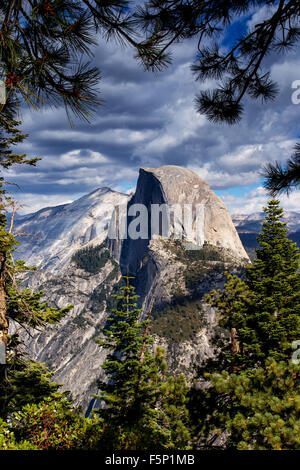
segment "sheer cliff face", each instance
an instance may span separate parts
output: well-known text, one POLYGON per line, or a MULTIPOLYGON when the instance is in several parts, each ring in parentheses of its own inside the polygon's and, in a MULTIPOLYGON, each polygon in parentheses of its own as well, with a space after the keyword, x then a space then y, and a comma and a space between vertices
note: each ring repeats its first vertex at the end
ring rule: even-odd
MULTIPOLYGON (((184 215, 179 223, 182 224, 182 232, 186 241, 198 244, 199 240, 206 243, 229 250, 233 257, 247 260, 248 256, 244 249, 230 216, 223 202, 213 193, 208 184, 192 171, 181 167, 169 165, 158 168, 141 168, 135 194, 129 202, 129 208, 134 204, 142 204, 146 206, 149 214, 148 223, 149 239, 151 235, 151 204, 165 204, 169 206, 179 205, 184 209, 189 204, 192 209, 192 226, 185 225, 184 215), (196 227, 201 227, 202 231, 201 237, 197 239, 196 227), (196 206, 203 208, 197 213, 196 206)), ((128 239, 123 242, 120 259, 121 266, 129 265, 133 272, 137 271, 143 257, 147 251, 149 242, 142 239, 134 240, 128 239)), ((128 217, 128 224, 132 220, 128 217)))
POLYGON ((214 289, 221 288, 225 282, 224 271, 240 274, 248 259, 224 204, 198 175, 189 170, 174 166, 165 166, 157 169, 141 168, 135 194, 131 198, 106 188, 98 190, 68 205, 45 209, 20 219, 15 230, 35 234, 21 241, 19 256, 39 266, 40 270, 31 274, 26 283, 34 289, 43 289, 48 300, 55 306, 74 304, 74 309, 57 325, 51 326, 44 332, 34 332, 26 340, 29 352, 38 360, 45 363, 55 372, 54 380, 65 384, 64 389, 70 391, 76 403, 86 408, 92 393, 96 393, 96 381, 101 373, 101 366, 106 354, 95 343, 106 323, 111 306, 111 293, 117 293, 122 271, 129 265, 136 278, 135 282, 145 316, 153 300, 153 315, 151 326, 156 343, 165 346, 171 370, 183 371, 189 376, 192 372, 192 361, 203 362, 214 353, 209 340, 218 332, 215 313, 204 301, 204 295, 214 289), (174 240, 156 236, 151 240, 136 239, 112 240, 106 237, 115 215, 114 207, 128 202, 128 212, 134 204, 143 204, 148 209, 150 234, 151 232, 151 204, 203 205, 203 240, 207 244, 199 250, 186 250, 185 242, 195 242, 195 229, 197 220, 193 218, 192 229, 183 221, 184 240, 174 240), (78 264, 73 256, 77 249, 93 246, 95 259, 99 261, 91 270, 89 264, 90 258, 78 264))

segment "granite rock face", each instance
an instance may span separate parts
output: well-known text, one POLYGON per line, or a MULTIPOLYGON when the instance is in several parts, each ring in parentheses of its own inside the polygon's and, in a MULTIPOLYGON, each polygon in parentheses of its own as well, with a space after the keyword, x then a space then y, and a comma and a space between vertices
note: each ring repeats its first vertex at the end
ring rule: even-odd
MULTIPOLYGON (((247 260, 248 256, 244 249, 230 216, 223 202, 216 196, 207 183, 192 171, 178 166, 169 165, 158 168, 141 168, 135 194, 128 203, 129 210, 133 204, 142 204, 147 207, 149 216, 148 225, 149 238, 159 234, 151 225, 151 205, 153 213, 153 205, 160 205, 164 204, 170 207, 175 206, 179 208, 179 221, 176 212, 170 230, 174 232, 174 227, 180 230, 186 243, 197 244, 207 243, 230 251, 233 257, 247 260), (185 224, 185 217, 189 219, 189 223, 185 224)), ((148 240, 143 239, 133 240, 129 238, 123 242, 120 259, 121 266, 129 265, 133 272, 137 270, 142 258, 147 250, 148 240)))
MULTIPOLYGON (((178 261, 174 262, 166 246, 175 242, 174 236, 174 226, 181 229, 182 239, 177 241, 187 248, 199 248, 199 243, 214 246, 237 265, 246 264, 249 260, 226 208, 223 202, 213 192, 207 183, 191 170, 176 166, 171 165, 158 168, 141 168, 135 193, 128 203, 128 213, 135 204, 143 204, 148 210, 148 239, 139 238, 135 240, 129 237, 113 246, 112 252, 119 262, 123 271, 128 265, 130 270, 136 277, 137 293, 141 296, 146 312, 150 296, 154 294, 156 284, 161 285, 157 280, 162 276, 167 279, 172 271, 177 271, 179 266, 178 261), (180 220, 176 220, 176 213, 170 226, 171 237, 163 237, 152 228, 151 208, 153 210, 153 205, 179 206, 180 220), (191 216, 187 225, 184 215, 184 209, 188 206, 187 216, 191 216), (199 206, 201 211, 196 211, 199 206)), ((156 303, 163 303, 164 296, 159 286, 156 303)), ((130 225, 132 218, 128 216, 126 225, 130 225)), ((186 253, 195 251, 191 249, 186 253)))
POLYGON ((18 250, 18 257, 26 259, 29 263, 42 268, 49 272, 53 272, 63 269, 69 262, 73 254, 80 248, 89 244, 100 244, 105 240, 114 207, 127 202, 128 196, 106 188, 101 188, 71 203, 58 206, 45 208, 35 213, 17 219, 15 229, 17 233, 27 233, 28 236, 20 238, 21 244, 18 250))
MULTIPOLYGON (((155 338, 155 343, 165 347, 170 368, 172 372, 184 371, 189 378, 193 375, 193 362, 202 363, 214 353, 210 340, 218 330, 215 312, 205 303, 204 296, 213 289, 222 287, 225 281, 224 270, 240 274, 249 259, 242 245, 226 208, 223 203, 197 174, 187 169, 175 166, 165 166, 157 169, 141 168, 135 194, 131 197, 112 191, 107 188, 99 189, 71 204, 47 209, 18 219, 15 230, 35 234, 21 243, 18 256, 41 268, 26 279, 25 283, 35 290, 43 288, 46 297, 52 305, 60 307, 72 303, 75 308, 57 325, 49 327, 44 332, 32 332, 31 336, 24 336, 29 352, 38 360, 44 362, 55 372, 54 379, 64 385, 64 389, 70 390, 74 400, 86 409, 92 393, 97 391, 96 381, 102 373, 100 368, 106 354, 95 343, 106 323, 111 305, 111 293, 117 292, 121 281, 121 273, 128 268, 135 276, 135 285, 145 317, 153 303, 151 331, 155 338), (151 239, 109 238, 108 235, 117 218, 118 206, 125 204, 128 215, 134 204, 143 204, 148 210, 148 235, 152 234, 151 208, 153 204, 178 205, 181 209, 186 205, 203 207, 199 213, 192 211, 192 223, 186 224, 186 220, 173 218, 173 226, 182 227, 183 239, 177 239, 172 232, 169 238, 161 235, 159 231, 151 239), (74 254, 89 246, 88 256, 81 252, 80 263, 74 254), (195 247, 199 238, 204 245, 195 250, 186 250, 187 246, 195 247), (91 254, 97 262, 90 265, 91 254), (202 227, 200 237, 197 231, 198 226, 202 227)), ((128 229, 134 217, 130 214, 123 222, 128 229)))
POLYGON ((105 188, 101 188, 69 204, 43 209, 35 213, 20 217, 15 222, 14 233, 27 233, 31 235, 20 238, 21 244, 16 254, 17 258, 26 260, 28 264, 38 266, 38 270, 30 275, 23 283, 33 290, 44 290, 46 298, 52 306, 60 308, 73 303, 74 307, 58 325, 49 326, 43 332, 35 331, 23 334, 28 351, 36 360, 46 363, 55 373, 54 380, 65 385, 63 389, 70 391, 76 403, 86 408, 91 396, 96 390, 95 382, 101 373, 101 365, 105 356, 94 341, 100 334, 106 321, 106 308, 102 298, 108 296, 113 286, 119 279, 121 274, 116 262, 112 257, 106 255, 104 266, 93 272, 77 266, 72 257, 80 249, 104 246, 99 251, 95 251, 95 257, 101 257, 105 252, 104 243, 115 205, 127 203, 128 196, 105 188))

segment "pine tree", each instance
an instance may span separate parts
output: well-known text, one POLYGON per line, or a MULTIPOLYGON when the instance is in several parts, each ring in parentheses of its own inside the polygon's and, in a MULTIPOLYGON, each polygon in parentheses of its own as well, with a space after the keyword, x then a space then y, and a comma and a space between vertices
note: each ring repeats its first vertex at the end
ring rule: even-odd
POLYGON ((147 0, 144 5, 138 7, 138 18, 148 33, 161 38, 164 45, 163 51, 167 50, 175 43, 192 38, 197 39, 197 53, 195 57, 195 62, 192 68, 197 80, 215 79, 220 81, 215 90, 201 92, 197 99, 198 110, 203 113, 212 121, 234 123, 241 119, 243 108, 242 102, 246 95, 254 99, 261 99, 263 102, 274 98, 277 92, 277 85, 271 80, 269 71, 263 70, 263 62, 271 51, 281 52, 289 51, 295 47, 300 37, 298 25, 299 6, 297 1, 243 1, 233 2, 213 0, 200 2, 196 0, 189 1, 175 0, 171 2, 167 0, 147 0), (233 34, 231 27, 234 22, 243 21, 246 15, 252 14, 265 5, 275 7, 269 9, 264 19, 259 18, 259 22, 250 30, 246 27, 233 38, 226 50, 222 42, 227 33, 233 34))
POLYGON ((252 266, 247 267, 244 281, 230 274, 223 291, 213 292, 207 297, 208 302, 217 309, 220 318, 219 323, 227 332, 227 340, 220 338, 218 343, 219 352, 214 360, 209 363, 205 371, 201 370, 200 378, 207 381, 206 387, 192 393, 191 407, 196 433, 200 438, 198 445, 206 447, 222 442, 221 435, 227 448, 256 449, 287 449, 300 448, 298 415, 299 409, 297 390, 299 386, 299 365, 291 363, 293 340, 299 338, 300 330, 300 293, 299 250, 296 245, 287 238, 287 227, 281 220, 284 212, 279 207, 279 201, 271 200, 265 210, 266 218, 258 238, 259 246, 257 257, 252 266))
POLYGON ((26 357, 22 351, 22 344, 17 333, 9 335, 9 326, 10 322, 25 328, 43 327, 47 324, 57 323, 73 306, 57 309, 50 306, 43 299, 44 291, 33 292, 29 289, 20 287, 21 280, 25 274, 33 269, 20 260, 15 261, 13 257, 14 248, 18 243, 15 237, 7 226, 7 220, 4 212, 13 201, 8 197, 0 181, 0 207, 2 211, 0 215, 0 243, 1 279, 0 288, 0 343, 5 361, 0 364, 0 417, 6 418, 12 410, 31 402, 40 401, 45 397, 52 395, 57 388, 49 383, 49 375, 46 370, 26 357))
MULTIPOLYGON (((87 121, 102 102, 96 90, 100 80, 100 71, 85 58, 93 56, 93 50, 96 44, 95 38, 115 39, 120 43, 134 48, 136 57, 146 69, 161 70, 171 62, 169 50, 174 43, 197 37, 198 49, 192 69, 197 80, 215 79, 220 81, 215 89, 201 92, 196 99, 197 110, 215 122, 235 123, 241 119, 244 107, 243 102, 246 96, 264 102, 275 98, 279 87, 271 80, 270 71, 263 69, 269 52, 288 52, 296 46, 300 36, 298 24, 299 9, 297 0, 221 2, 215 1, 147 0, 142 4, 132 4, 126 0, 110 0, 103 3, 96 0, 61 0, 57 1, 31 0, 24 2, 11 0, 0 3, 0 73, 7 89, 7 103, 0 106, 0 126, 4 125, 1 115, 5 109, 17 105, 19 109, 25 103, 36 109, 44 105, 64 104, 71 122, 73 114, 87 121), (265 6, 270 7, 267 16, 249 31, 246 27, 232 42, 224 53, 223 39, 235 29, 231 26, 237 21, 245 21, 244 17, 265 6)), ((288 161, 285 169, 278 163, 265 168, 266 186, 273 194, 296 187, 299 181, 299 161, 296 154, 288 161)))
POLYGON ((297 245, 288 239, 286 223, 282 223, 283 210, 279 208, 279 201, 271 200, 265 210, 266 218, 263 224, 262 232, 258 237, 259 247, 253 266, 247 270, 247 285, 254 296, 256 311, 249 315, 247 320, 249 325, 255 325, 255 331, 260 344, 258 352, 262 357, 271 356, 277 359, 287 359, 291 357, 291 340, 298 338, 300 334, 300 281, 299 266, 300 254, 297 245))
POLYGON ((300 334, 300 299, 299 250, 296 244, 288 239, 286 224, 282 222, 283 210, 279 208, 279 201, 271 200, 265 210, 266 216, 261 232, 258 237, 259 246, 254 264, 246 269, 246 278, 243 282, 235 276, 229 276, 223 292, 213 292, 207 298, 211 304, 217 308, 221 316, 220 324, 230 330, 235 327, 237 334, 237 340, 239 344, 239 352, 231 353, 231 357, 236 356, 234 361, 243 364, 254 364, 263 363, 266 357, 271 356, 278 360, 290 358, 292 353, 291 346, 293 339, 297 339, 300 334))
POLYGON ((209 436, 219 436, 225 429, 228 434, 226 449, 251 450, 300 450, 300 408, 299 397, 300 375, 300 366, 288 361, 276 361, 272 358, 266 360, 264 366, 257 368, 244 370, 236 374, 229 374, 225 371, 220 374, 214 374, 210 376, 212 386, 211 397, 218 398, 219 402, 210 417, 209 436))
POLYGON ((106 339, 97 341, 103 347, 110 351, 102 367, 106 373, 108 379, 100 381, 98 385, 101 392, 98 397, 106 404, 98 411, 101 418, 103 433, 101 444, 105 449, 136 449, 140 450, 170 448, 188 448, 189 433, 186 426, 188 418, 186 407, 186 400, 187 388, 184 377, 167 379, 164 353, 161 348, 157 348, 154 356, 147 347, 154 341, 148 334, 147 324, 150 320, 138 321, 141 312, 136 303, 138 296, 134 294, 134 288, 130 283, 131 276, 127 273, 124 277, 126 285, 121 288, 122 294, 116 296, 118 307, 113 310, 107 326, 103 333, 106 339))
POLYGON ((133 47, 139 60, 145 65, 155 62, 157 69, 168 60, 159 48, 158 41, 154 38, 148 41, 143 36, 127 0, 107 0, 103 3, 96 0, 33 0, 21 1, 10 0, 0 3, 0 75, 6 85, 6 89, 12 100, 20 106, 26 101, 30 107, 39 108, 45 104, 56 106, 63 103, 70 118, 72 113, 84 119, 88 119, 102 101, 99 97, 97 89, 100 79, 100 72, 92 63, 91 58, 98 39, 111 40, 133 47))
MULTIPOLYGON (((62 309, 53 308, 43 300, 43 291, 33 293, 30 289, 21 287, 21 281, 27 273, 35 269, 27 266, 24 261, 14 259, 14 251, 19 243, 16 238, 17 234, 13 234, 13 224, 15 212, 17 208, 16 202, 8 195, 4 185, 4 181, 0 177, 0 344, 1 352, 0 375, 0 417, 5 419, 12 413, 18 410, 28 403, 37 403, 48 397, 57 398, 56 392, 59 385, 50 383, 51 377, 46 369, 28 358, 22 350, 22 343, 17 333, 9 335, 9 327, 10 323, 26 328, 42 327, 50 323, 57 323, 73 306, 69 306, 62 309), (13 213, 8 227, 6 214, 10 209, 13 213)), ((0 142, 0 166, 5 168, 17 164, 27 164, 34 165, 38 159, 27 159, 26 155, 15 154, 11 152, 11 146, 23 141, 26 135, 21 134, 16 126, 16 122, 7 115, 5 128, 6 132, 0 142)))
POLYGON ((53 374, 49 372, 45 366, 33 360, 24 352, 24 348, 17 331, 13 334, 9 334, 9 323, 13 324, 24 329, 39 327, 58 322, 73 306, 69 306, 61 309, 52 308, 43 299, 44 291, 34 292, 27 288, 21 288, 20 281, 27 272, 35 269, 28 266, 21 260, 15 261, 13 257, 14 248, 18 243, 12 232, 12 224, 8 230, 5 212, 8 207, 14 206, 14 201, 8 196, 0 181, 1 210, 0 215, 0 257, 1 261, 0 318, 0 345, 2 349, 0 369, 0 450, 79 449, 91 449, 97 440, 98 430, 94 422, 90 422, 81 417, 67 398, 68 393, 59 391, 60 385, 52 381, 53 374))
POLYGON ((26 159, 26 154, 21 155, 12 151, 11 147, 23 142, 28 135, 29 134, 23 134, 19 129, 19 124, 16 120, 12 119, 10 115, 2 115, 0 118, 1 119, 0 136, 0 165, 4 168, 8 168, 12 166, 12 165, 25 163, 34 166, 39 159, 39 158, 26 159))
POLYGON ((11 0, 1 4, 0 64, 9 92, 37 106, 44 101, 54 103, 63 102, 69 109, 82 117, 88 117, 90 111, 100 102, 95 93, 95 88, 100 78, 99 72, 88 62, 82 64, 82 57, 92 55, 96 35, 100 32, 105 39, 115 39, 134 48, 138 59, 149 69, 161 69, 170 63, 169 50, 173 44, 195 37, 197 41, 197 52, 195 62, 192 68, 197 80, 216 79, 221 81, 215 90, 202 92, 197 99, 198 110, 214 121, 236 122, 241 118, 243 110, 242 102, 246 95, 264 101, 273 99, 277 92, 277 87, 270 77, 270 73, 262 68, 269 52, 288 52, 295 47, 299 39, 298 16, 298 1, 241 1, 237 2, 223 1, 221 6, 218 0, 209 1, 149 0, 136 5, 124 0, 110 0, 103 3, 96 0, 55 0, 51 1, 29 0, 25 3, 11 0), (250 31, 246 27, 232 42, 228 51, 224 51, 222 40, 234 22, 239 20, 243 21, 245 16, 266 5, 271 6, 265 18, 250 31))

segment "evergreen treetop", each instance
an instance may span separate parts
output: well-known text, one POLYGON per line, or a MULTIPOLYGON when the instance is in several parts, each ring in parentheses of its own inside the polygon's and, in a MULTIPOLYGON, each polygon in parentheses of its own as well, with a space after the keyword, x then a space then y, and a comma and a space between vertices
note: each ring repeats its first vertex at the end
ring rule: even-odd
POLYGON ((259 246, 257 257, 252 266, 247 266, 244 281, 235 276, 229 275, 223 291, 213 291, 207 298, 208 302, 216 308, 220 325, 225 329, 217 344, 219 350, 204 370, 200 370, 201 381, 206 383, 205 387, 191 391, 190 410, 195 433, 198 437, 197 446, 203 448, 219 447, 227 449, 258 450, 268 450, 298 449, 300 445, 299 434, 299 365, 293 359, 292 342, 300 336, 300 292, 299 249, 288 239, 286 225, 281 220, 284 212, 279 208, 279 200, 271 200, 265 210, 266 218, 258 238, 259 246))
POLYGON ((171 448, 187 448, 190 435, 187 427, 188 415, 186 407, 187 388, 184 377, 172 378, 167 379, 166 374, 167 369, 164 352, 161 348, 156 348, 155 354, 150 353, 148 346, 154 341, 148 334, 148 327, 149 319, 138 322, 141 311, 137 306, 136 301, 138 297, 134 292, 134 287, 129 283, 132 278, 128 273, 124 277, 126 285, 121 288, 121 294, 116 296, 119 303, 117 308, 113 310, 103 334, 105 338, 97 341, 102 346, 110 351, 102 367, 106 373, 106 380, 99 381, 98 386, 101 393, 96 397, 103 400, 102 407, 98 410, 103 428, 102 445, 106 448, 140 450, 171 448))
POLYGON ((252 266, 247 267, 245 281, 241 280, 235 276, 228 276, 228 283, 224 286, 224 291, 212 292, 207 298, 210 303, 217 308, 221 316, 220 324, 229 330, 236 329, 236 340, 238 344, 238 351, 228 353, 233 362, 253 364, 259 363, 268 357, 273 357, 278 360, 290 357, 292 341, 300 336, 300 295, 299 250, 294 242, 288 239, 286 224, 282 222, 283 212, 279 207, 279 201, 272 199, 264 209, 266 216, 262 230, 258 237, 259 247, 256 258, 252 266))
MULTIPOLYGON (((118 426, 132 424, 139 421, 149 406, 155 402, 155 386, 146 383, 150 376, 154 378, 158 373, 157 364, 148 352, 142 357, 143 346, 151 343, 151 338, 143 333, 149 320, 138 322, 138 318, 141 312, 136 303, 138 296, 134 294, 134 287, 130 285, 131 276, 128 274, 122 277, 126 280, 126 285, 120 288, 121 293, 113 296, 118 300, 118 307, 112 310, 112 314, 108 319, 107 326, 103 331, 105 340, 97 340, 97 344, 110 351, 102 367, 108 377, 109 381, 99 381, 98 386, 101 391, 99 398, 103 399, 107 406, 99 410, 100 416, 118 426)), ((158 354, 157 359, 162 360, 162 355, 158 354)))

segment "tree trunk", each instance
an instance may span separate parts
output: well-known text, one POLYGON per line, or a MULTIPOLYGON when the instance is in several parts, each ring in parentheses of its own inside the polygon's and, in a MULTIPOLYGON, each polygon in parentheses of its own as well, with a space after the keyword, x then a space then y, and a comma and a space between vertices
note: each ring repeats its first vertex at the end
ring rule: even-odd
POLYGON ((5 420, 6 414, 7 390, 7 380, 6 349, 7 345, 8 325, 6 295, 5 289, 6 285, 6 254, 0 251, 0 417, 5 420))
POLYGON ((239 342, 237 340, 236 335, 237 337, 237 332, 236 328, 232 328, 231 331, 231 335, 232 353, 234 354, 238 354, 240 350, 239 346, 239 342))
POLYGON ((4 343, 5 349, 7 345, 8 326, 9 326, 8 322, 7 313, 6 294, 5 290, 6 278, 6 256, 4 252, 0 253, 0 343, 4 343))

